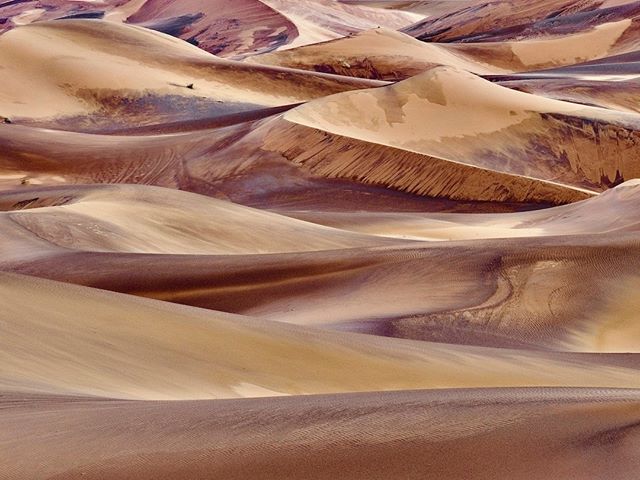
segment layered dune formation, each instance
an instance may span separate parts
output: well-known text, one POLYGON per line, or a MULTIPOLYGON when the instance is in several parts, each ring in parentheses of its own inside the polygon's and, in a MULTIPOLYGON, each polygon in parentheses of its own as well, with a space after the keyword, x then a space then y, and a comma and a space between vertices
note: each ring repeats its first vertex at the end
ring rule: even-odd
POLYGON ((0 479, 344 478, 349 479, 634 479, 640 467, 640 212, 640 111, 638 107, 638 2, 623 0, 480 1, 314 0, 171 1, 167 0, 39 1, 0 2, 0 456, 0 479))
POLYGON ((283 114, 283 122, 267 135, 263 149, 278 151, 291 161, 305 166, 315 173, 331 177, 347 178, 419 194, 465 200, 544 201, 551 203, 564 203, 585 198, 594 192, 638 176, 637 139, 640 117, 634 114, 617 112, 548 99, 503 88, 471 74, 451 67, 437 67, 412 78, 387 87, 341 94, 317 100, 283 114), (298 141, 303 138, 311 148, 300 149, 298 141))
POLYGON ((449 43, 427 43, 419 41, 407 34, 379 27, 332 41, 278 51, 250 58, 251 62, 272 65, 284 66, 357 77, 385 80, 398 80, 417 75, 435 65, 444 65, 456 67, 478 74, 500 74, 529 71, 570 65, 634 51, 639 45, 635 43, 619 46, 618 42, 628 29, 630 24, 626 19, 616 22, 603 23, 583 32, 556 36, 540 39, 535 38, 516 41, 508 41, 449 43))

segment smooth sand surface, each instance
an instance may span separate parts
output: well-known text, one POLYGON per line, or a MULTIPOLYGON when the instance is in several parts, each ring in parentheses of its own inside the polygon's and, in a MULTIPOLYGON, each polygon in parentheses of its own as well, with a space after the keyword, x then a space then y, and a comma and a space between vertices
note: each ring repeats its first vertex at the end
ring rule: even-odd
POLYGON ((82 115, 116 108, 123 98, 143 98, 152 103, 156 96, 158 101, 167 103, 191 100, 246 104, 250 106, 273 106, 295 103, 319 95, 340 91, 344 88, 361 88, 366 85, 361 81, 281 69, 276 70, 220 59, 194 46, 164 34, 139 27, 91 20, 62 20, 28 25, 8 32, 0 37, 0 71, 3 87, 0 91, 0 115, 16 120, 20 118, 43 118, 82 115))
POLYGON ((402 389, 493 386, 583 386, 640 387, 639 366, 634 361, 619 365, 614 358, 600 363, 597 356, 582 355, 529 353, 512 350, 434 344, 386 339, 374 336, 326 332, 164 303, 12 274, 2 274, 0 290, 6 308, 2 314, 3 342, 0 386, 3 390, 141 399, 197 399, 402 389), (37 293, 38 304, 25 302, 37 293))

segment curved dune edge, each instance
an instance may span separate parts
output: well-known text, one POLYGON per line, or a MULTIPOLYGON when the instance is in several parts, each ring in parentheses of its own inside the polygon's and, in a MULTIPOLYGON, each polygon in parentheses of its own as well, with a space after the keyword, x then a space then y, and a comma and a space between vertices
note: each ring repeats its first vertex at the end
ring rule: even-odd
POLYGON ((139 185, 97 186, 79 189, 61 187, 58 191, 31 189, 26 199, 12 203, 15 210, 0 214, 30 232, 38 238, 68 249, 99 252, 122 252, 164 254, 218 254, 277 253, 359 247, 385 244, 375 238, 310 223, 204 196, 168 189, 139 185))
POLYGON ((378 28, 358 33, 352 36, 273 52, 251 57, 247 61, 254 63, 333 73, 347 76, 385 80, 405 79, 423 72, 435 65, 446 65, 479 74, 501 74, 528 71, 571 65, 608 56, 616 42, 629 26, 631 21, 627 19, 600 25, 589 31, 541 40, 531 40, 473 43, 436 43, 422 42, 408 35, 390 29, 378 28))
POLYGON ((18 120, 79 116, 99 113, 103 115, 124 115, 123 99, 128 100, 128 108, 142 117, 134 108, 162 112, 185 103, 191 108, 204 110, 202 115, 218 110, 229 113, 229 109, 237 111, 295 103, 342 90, 378 85, 368 81, 274 67, 265 67, 219 58, 181 40, 141 27, 89 20, 62 20, 26 25, 0 36, 0 69, 3 86, 0 96, 0 115, 18 120))
POLYGON ((173 302, 330 330, 348 331, 442 343, 483 346, 512 349, 616 353, 637 352, 640 333, 635 313, 640 306, 632 292, 639 287, 638 243, 633 235, 617 233, 612 236, 579 236, 463 242, 288 254, 215 256, 189 255, 158 255, 57 251, 49 245, 34 245, 33 235, 17 239, 16 245, 10 246, 11 258, 2 261, 2 269, 173 302))
POLYGON ((248 58, 247 62, 260 64, 334 73, 346 76, 384 80, 398 80, 422 73, 436 64, 448 65, 480 74, 513 73, 512 69, 494 67, 489 63, 477 61, 472 57, 466 55, 462 49, 453 50, 447 45, 423 43, 403 33, 384 28, 376 28, 347 37, 295 48, 286 49, 248 58))
MULTIPOLYGON (((635 2, 628 0, 586 0, 577 2, 573 0, 530 0, 524 10, 518 0, 509 0, 498 2, 486 2, 479 0, 470 0, 458 3, 452 2, 449 8, 404 29, 403 31, 423 41, 442 42, 486 42, 511 40, 548 39, 563 35, 583 35, 604 24, 632 19, 637 20, 640 10, 635 2)), ((630 23, 623 33, 619 35, 610 50, 614 51, 629 49, 637 45, 637 21, 630 23)), ((585 41, 584 50, 591 46, 585 41)))
POLYGON ((418 343, 351 334, 325 332, 201 310, 34 278, 2 273, 0 291, 6 308, 2 314, 3 340, 0 386, 3 390, 145 399, 189 399, 355 391, 484 386, 640 386, 637 365, 611 363, 598 356, 559 354, 554 356, 514 351, 418 343), (39 302, 30 302, 37 291, 39 302))
POLYGON ((366 5, 349 5, 342 2, 336 2, 329 0, 260 0, 265 4, 282 14, 294 24, 299 32, 299 36, 289 43, 278 48, 287 49, 342 37, 354 32, 371 29, 380 26, 395 29, 406 27, 423 18, 423 15, 414 13, 370 8, 366 5))
MULTIPOLYGON (((640 165, 637 161, 636 150, 640 128, 640 116, 553 100, 504 88, 466 72, 447 67, 436 67, 423 74, 386 87, 343 93, 309 102, 282 114, 285 121, 350 139, 402 149, 408 152, 443 158, 476 167, 583 188, 600 190, 627 179, 640 177, 640 165), (598 149, 593 148, 594 141, 598 143, 598 149)), ((307 149, 309 158, 315 153, 313 149, 307 149)))
POLYGON ((0 433, 4 447, 0 455, 6 473, 12 476, 90 479, 132 477, 149 480, 171 472, 174 477, 203 478, 214 476, 224 478, 310 478, 385 479, 391 473, 411 480, 434 474, 443 479, 483 479, 515 476, 522 479, 559 478, 569 472, 581 478, 626 478, 640 467, 634 446, 637 441, 640 402, 638 390, 545 388, 541 389, 485 389, 397 392, 218 401, 138 402, 66 397, 3 394, 0 400, 0 419, 4 427, 0 433), (277 444, 264 440, 278 436, 277 444), (43 461, 33 462, 34 455, 43 461))
POLYGON ((314 223, 365 234, 404 239, 433 241, 474 240, 493 238, 533 237, 566 235, 605 234, 640 231, 640 219, 635 208, 640 198, 640 180, 635 178, 587 200, 536 211, 512 213, 490 214, 391 212, 318 212, 283 210, 284 214, 314 223))
POLYGON ((300 35, 296 26, 284 16, 259 0, 235 0, 231 2, 220 0, 202 2, 198 0, 184 0, 177 2, 162 0, 146 0, 136 12, 126 18, 127 23, 135 24, 174 35, 196 45, 200 48, 211 53, 225 57, 233 55, 258 54, 291 42, 300 35))
POLYGON ((296 165, 301 166, 313 174, 331 178, 346 179, 366 184, 391 188, 418 195, 456 200, 546 203, 558 205, 585 199, 597 194, 597 192, 528 177, 501 172, 380 144, 328 132, 322 129, 309 127, 285 120, 276 125, 266 134, 263 148, 268 151, 277 152, 296 165), (305 149, 299 146, 304 139, 305 149))

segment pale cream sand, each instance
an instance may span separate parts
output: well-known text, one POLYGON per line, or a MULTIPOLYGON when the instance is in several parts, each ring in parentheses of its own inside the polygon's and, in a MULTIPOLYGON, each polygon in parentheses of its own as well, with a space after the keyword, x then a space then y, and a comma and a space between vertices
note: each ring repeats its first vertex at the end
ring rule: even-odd
POLYGON ((363 88, 363 80, 342 79, 321 74, 307 75, 303 72, 254 66, 219 58, 176 38, 140 27, 88 20, 63 20, 51 22, 42 22, 15 29, 0 36, 0 115, 11 118, 39 118, 87 115, 102 108, 111 108, 122 97, 146 95, 185 97, 223 102, 239 102, 251 105, 272 106, 294 103, 348 88, 363 88))

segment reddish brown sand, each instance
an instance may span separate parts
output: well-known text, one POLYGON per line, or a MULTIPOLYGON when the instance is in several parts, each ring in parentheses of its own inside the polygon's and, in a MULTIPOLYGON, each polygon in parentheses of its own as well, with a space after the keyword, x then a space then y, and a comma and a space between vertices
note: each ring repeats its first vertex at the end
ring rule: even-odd
POLYGON ((640 178, 639 40, 640 2, 624 0, 438 1, 371 0, 115 0, 95 1, 0 1, 0 480, 73 479, 332 479, 635 480, 640 470, 640 178))

